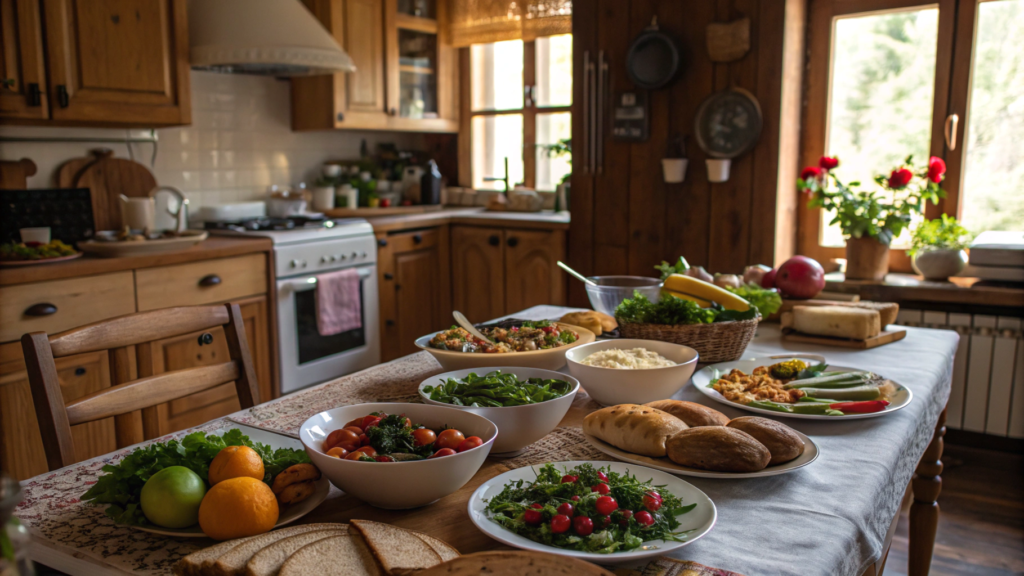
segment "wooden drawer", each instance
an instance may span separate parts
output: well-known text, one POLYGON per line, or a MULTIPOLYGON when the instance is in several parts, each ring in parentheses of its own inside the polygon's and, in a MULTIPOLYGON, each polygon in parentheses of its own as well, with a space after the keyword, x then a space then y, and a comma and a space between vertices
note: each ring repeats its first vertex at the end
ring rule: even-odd
POLYGON ((440 231, 436 228, 428 228, 430 229, 417 230, 388 235, 387 240, 393 252, 397 253, 423 249, 432 248, 439 243, 440 235, 440 231))
POLYGON ((135 312, 135 304, 132 271, 117 273, 0 287, 0 342, 18 341, 24 333, 43 331, 52 334, 94 322, 135 312), (55 308, 53 312, 40 316, 26 314, 29 308, 41 304, 48 304, 55 308))
POLYGON ((254 254, 238 257, 210 260, 180 265, 136 270, 135 274, 138 308, 139 312, 176 306, 198 305, 229 301, 266 293, 267 289, 266 259, 264 254, 254 254))

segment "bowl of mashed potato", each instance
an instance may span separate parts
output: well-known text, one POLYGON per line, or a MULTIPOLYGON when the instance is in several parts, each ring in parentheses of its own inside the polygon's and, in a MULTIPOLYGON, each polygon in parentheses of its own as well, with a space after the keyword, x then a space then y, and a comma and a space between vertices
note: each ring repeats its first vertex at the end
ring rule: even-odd
POLYGON ((626 403, 640 404, 669 398, 686 385, 695 370, 699 356, 696 350, 686 346, 660 341, 633 339, 617 339, 594 342, 566 350, 566 358, 570 374, 581 382, 582 387, 594 400, 603 405, 614 405, 626 403))

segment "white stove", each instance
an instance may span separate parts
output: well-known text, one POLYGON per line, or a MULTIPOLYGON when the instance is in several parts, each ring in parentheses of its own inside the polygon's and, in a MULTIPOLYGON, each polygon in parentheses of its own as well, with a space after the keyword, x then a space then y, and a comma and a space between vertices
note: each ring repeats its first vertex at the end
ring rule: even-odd
POLYGON ((371 225, 364 219, 330 219, 297 217, 288 219, 256 219, 234 222, 206 222, 205 227, 211 234, 270 238, 273 244, 274 273, 276 278, 276 310, 278 325, 281 393, 286 394, 378 364, 380 360, 379 327, 379 310, 376 268, 376 243, 371 225), (322 337, 317 330, 315 296, 318 274, 349 268, 357 269, 361 280, 362 327, 345 333, 322 337))

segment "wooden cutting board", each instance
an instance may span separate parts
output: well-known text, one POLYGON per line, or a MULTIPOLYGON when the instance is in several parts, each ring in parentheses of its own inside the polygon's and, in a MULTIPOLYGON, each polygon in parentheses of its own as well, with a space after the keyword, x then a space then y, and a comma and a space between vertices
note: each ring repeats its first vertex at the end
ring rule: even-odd
POLYGON ((130 197, 146 197, 157 185, 155 177, 144 165, 128 159, 114 157, 111 149, 92 150, 93 157, 72 159, 64 164, 58 172, 58 186, 65 187, 90 189, 96 231, 116 230, 121 228, 121 194, 130 197))
POLYGON ((15 161, 0 161, 0 189, 11 190, 23 190, 27 188, 27 178, 32 175, 36 174, 37 168, 33 161, 24 157, 23 159, 15 161))
POLYGON ((868 349, 873 348, 901 340, 906 336, 906 329, 890 329, 880 332, 877 336, 864 340, 855 340, 830 337, 809 335, 796 332, 783 333, 782 341, 818 344, 826 346, 832 346, 859 349, 868 349))

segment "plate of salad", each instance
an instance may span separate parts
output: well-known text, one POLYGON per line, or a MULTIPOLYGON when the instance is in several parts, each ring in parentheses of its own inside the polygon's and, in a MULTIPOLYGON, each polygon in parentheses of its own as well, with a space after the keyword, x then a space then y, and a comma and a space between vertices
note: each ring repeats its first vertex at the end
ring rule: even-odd
POLYGON ((479 529, 495 540, 520 549, 569 556, 599 563, 632 561, 664 554, 698 540, 712 529, 718 516, 715 505, 701 490, 671 474, 640 466, 598 461, 567 461, 515 469, 490 479, 480 486, 471 497, 468 508, 470 518, 479 529))
POLYGON ((878 417, 890 414, 908 405, 914 397, 911 390, 880 375, 855 368, 829 365, 823 357, 811 354, 791 354, 713 364, 695 373, 691 381, 697 390, 717 402, 764 415, 817 420, 846 420, 878 417))

